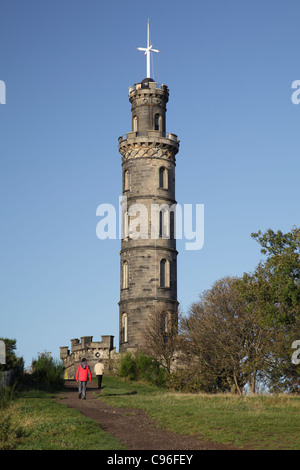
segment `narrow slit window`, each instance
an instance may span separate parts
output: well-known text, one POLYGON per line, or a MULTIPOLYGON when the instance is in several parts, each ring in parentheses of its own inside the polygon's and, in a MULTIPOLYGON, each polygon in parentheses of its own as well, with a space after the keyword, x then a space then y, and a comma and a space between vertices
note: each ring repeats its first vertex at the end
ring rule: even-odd
POLYGON ((164 287, 169 288, 170 286, 170 263, 168 260, 164 259, 162 259, 160 263, 160 287, 164 287))
POLYGON ((124 172, 124 191, 128 191, 129 189, 129 172, 130 171, 126 170, 124 172))
POLYGON ((166 334, 168 330, 168 318, 167 314, 162 314, 161 322, 162 332, 164 334, 166 334))
POLYGON ((159 188, 168 189, 168 170, 164 167, 160 167, 159 172, 159 188))
POLYGON ((137 116, 135 116, 133 117, 133 121, 132 128, 133 132, 137 132, 137 128, 138 120, 137 116))
POLYGON ((129 235, 129 220, 128 211, 127 211, 123 213, 122 224, 123 222, 122 229, 122 239, 127 239, 129 235))
POLYGON ((122 342, 128 342, 128 318, 126 313, 124 313, 122 314, 121 331, 121 338, 122 342))
POLYGON ((159 211, 159 237, 161 237, 165 239, 169 239, 170 237, 170 216, 171 212, 166 208, 159 211))
POLYGON ((126 261, 124 261, 122 265, 122 287, 123 289, 127 289, 129 285, 128 280, 128 262, 126 261))

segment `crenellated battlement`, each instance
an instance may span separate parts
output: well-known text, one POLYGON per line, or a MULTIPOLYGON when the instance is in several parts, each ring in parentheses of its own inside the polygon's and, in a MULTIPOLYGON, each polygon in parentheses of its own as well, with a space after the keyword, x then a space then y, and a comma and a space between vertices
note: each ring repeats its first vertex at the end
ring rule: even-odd
POLYGON ((101 336, 101 341, 93 341, 93 336, 83 336, 80 340, 77 338, 71 340, 71 352, 67 346, 60 347, 60 357, 65 368, 65 378, 70 379, 74 379, 78 365, 85 357, 90 366, 92 374, 93 375, 94 366, 99 359, 103 359, 105 367, 108 367, 109 359, 113 358, 117 354, 116 349, 113 344, 114 340, 114 336, 108 335, 101 336))

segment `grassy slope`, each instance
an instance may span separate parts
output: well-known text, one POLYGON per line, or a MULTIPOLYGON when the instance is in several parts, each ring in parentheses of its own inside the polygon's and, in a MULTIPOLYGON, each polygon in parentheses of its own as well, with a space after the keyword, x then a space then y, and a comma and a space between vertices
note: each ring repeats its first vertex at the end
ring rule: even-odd
POLYGON ((300 435, 299 431, 300 413, 300 397, 283 396, 245 396, 184 394, 165 392, 159 390, 154 387, 125 383, 110 377, 105 377, 104 388, 101 394, 103 400, 114 406, 142 408, 161 426, 183 434, 193 434, 202 435, 204 439, 222 443, 232 443, 236 446, 254 449, 300 449, 300 435), (134 389, 136 394, 130 395, 134 389))
POLYGON ((1 441, 1 431, 0 434, 0 448, 10 448, 18 450, 117 450, 124 449, 118 441, 100 428, 97 423, 90 419, 85 417, 75 410, 68 408, 62 404, 55 401, 52 395, 46 393, 34 392, 14 401, 9 408, 0 413, 0 432, 1 430, 1 413, 3 423, 3 417, 11 416, 10 423, 10 432, 17 428, 20 433, 9 432, 7 441, 3 443, 3 432, 1 441))
MULTIPOLYGON (((299 431, 300 413, 300 397, 276 396, 241 397, 225 395, 209 395, 172 393, 147 385, 135 383, 127 383, 119 379, 105 376, 103 382, 104 388, 99 395, 101 399, 114 406, 143 409, 161 426, 180 433, 201 435, 204 439, 222 443, 231 443, 242 448, 257 449, 300 449, 300 435, 299 431)), ((122 448, 118 441, 104 431, 93 421, 85 417, 75 410, 55 401, 51 394, 32 392, 13 401, 10 407, 0 413, 0 448, 51 450, 70 450, 74 449, 93 450, 121 450, 122 448), (5 427, 9 430, 7 440, 3 442, 5 427), (8 416, 12 417, 10 421, 6 420, 8 416)))

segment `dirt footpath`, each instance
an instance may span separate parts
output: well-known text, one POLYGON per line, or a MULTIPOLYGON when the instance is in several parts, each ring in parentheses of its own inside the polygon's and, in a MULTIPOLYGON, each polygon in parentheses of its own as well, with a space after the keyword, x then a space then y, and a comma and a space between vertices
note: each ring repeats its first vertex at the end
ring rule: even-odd
POLYGON ((71 408, 75 408, 84 415, 94 420, 106 431, 114 436, 129 450, 234 450, 234 447, 208 442, 196 437, 183 436, 169 431, 158 428, 154 422, 147 417, 146 413, 141 410, 119 408, 113 407, 104 403, 96 397, 94 392, 98 393, 97 384, 93 382, 88 382, 86 400, 78 399, 78 386, 76 381, 66 381, 66 390, 59 398, 60 402, 71 408))

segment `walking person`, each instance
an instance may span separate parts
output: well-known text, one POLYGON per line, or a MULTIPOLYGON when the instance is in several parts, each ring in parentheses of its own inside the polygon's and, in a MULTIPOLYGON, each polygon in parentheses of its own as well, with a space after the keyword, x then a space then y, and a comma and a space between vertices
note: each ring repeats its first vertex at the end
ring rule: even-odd
POLYGON ((87 380, 91 381, 92 376, 91 375, 90 367, 87 363, 85 358, 83 358, 81 363, 78 366, 78 368, 76 374, 76 379, 79 383, 79 391, 78 389, 79 395, 79 400, 81 397, 86 400, 86 390, 87 380))
POLYGON ((98 363, 95 364, 94 370, 95 374, 97 377, 98 384, 98 388, 101 389, 102 380, 104 371, 104 365, 102 360, 100 359, 99 358, 98 363))

